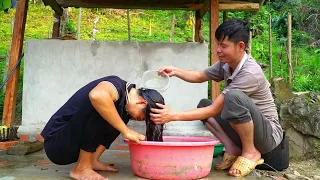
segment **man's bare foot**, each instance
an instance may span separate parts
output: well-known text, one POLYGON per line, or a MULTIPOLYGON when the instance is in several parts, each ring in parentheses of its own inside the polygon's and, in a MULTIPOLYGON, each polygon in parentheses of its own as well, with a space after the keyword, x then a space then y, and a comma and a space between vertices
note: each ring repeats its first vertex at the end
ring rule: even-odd
MULTIPOLYGON (((243 157, 253 162, 257 162, 261 157, 261 153, 257 150, 255 149, 251 152, 244 152, 240 155, 243 157)), ((230 169, 229 172, 229 174, 236 175, 236 174, 240 174, 242 173, 238 170, 234 169, 230 169)))
POLYGON ((93 170, 89 168, 79 169, 81 168, 74 167, 70 173, 69 175, 71 179, 78 180, 108 180, 108 178, 105 178, 93 170))
POLYGON ((109 165, 98 160, 93 160, 92 162, 92 166, 93 170, 99 170, 103 171, 118 172, 119 170, 120 169, 113 166, 109 165))

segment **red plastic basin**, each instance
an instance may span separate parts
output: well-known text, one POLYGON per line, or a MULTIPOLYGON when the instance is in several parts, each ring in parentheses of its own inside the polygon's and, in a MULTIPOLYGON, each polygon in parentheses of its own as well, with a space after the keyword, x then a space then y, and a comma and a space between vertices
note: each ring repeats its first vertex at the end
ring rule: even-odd
POLYGON ((143 141, 139 144, 125 140, 129 145, 131 164, 133 172, 138 176, 149 179, 168 179, 172 180, 181 179, 185 180, 188 179, 195 179, 202 178, 208 175, 210 172, 212 164, 212 159, 214 151, 214 145, 221 142, 213 138, 201 137, 168 136, 167 136, 163 137, 164 142, 143 141))

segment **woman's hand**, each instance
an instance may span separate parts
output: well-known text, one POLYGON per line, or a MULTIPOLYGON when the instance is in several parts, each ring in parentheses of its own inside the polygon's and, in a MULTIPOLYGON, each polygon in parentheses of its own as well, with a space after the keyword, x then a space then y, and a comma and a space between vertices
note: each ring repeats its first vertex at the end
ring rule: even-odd
POLYGON ((131 129, 128 128, 122 133, 123 137, 127 139, 135 142, 139 144, 141 140, 142 141, 146 139, 145 136, 131 129))

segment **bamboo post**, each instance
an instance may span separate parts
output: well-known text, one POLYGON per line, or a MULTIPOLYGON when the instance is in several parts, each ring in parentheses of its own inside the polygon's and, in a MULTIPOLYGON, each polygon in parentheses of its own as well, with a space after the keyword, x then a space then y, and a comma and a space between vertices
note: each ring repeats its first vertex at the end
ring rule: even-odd
POLYGON ((172 23, 170 37, 169 41, 172 42, 173 40, 175 25, 175 14, 173 14, 172 17, 172 23))
POLYGON ((252 49, 252 31, 249 31, 249 38, 247 52, 250 56, 251 55, 252 49))
POLYGON ((94 20, 93 34, 92 36, 93 40, 96 40, 96 32, 98 32, 98 30, 96 29, 98 21, 99 21, 99 17, 97 15, 94 20))
MULTIPOLYGON (((217 47, 217 43, 215 37, 215 32, 219 25, 219 0, 210 0, 210 53, 211 65, 215 64, 217 62, 218 58, 216 51, 217 47)), ((213 100, 217 98, 220 94, 220 83, 214 82, 216 81, 212 81, 211 92, 211 97, 213 100)))
MULTIPOLYGON (((12 46, 10 50, 10 58, 8 72, 10 72, 17 63, 22 53, 23 42, 24 38, 25 27, 29 0, 18 0, 17 3, 17 9, 15 14, 15 18, 14 27, 12 38, 12 46)), ((4 102, 3 111, 2 123, 10 128, 14 124, 16 108, 16 103, 17 93, 19 82, 18 84, 20 69, 20 65, 18 65, 16 69, 12 75, 9 79, 6 85, 6 90, 4 102)))
POLYGON ((269 16, 269 67, 270 65, 269 72, 270 80, 272 79, 273 75, 272 70, 273 72, 272 59, 272 26, 271 22, 272 24, 272 18, 270 13, 269 16))
POLYGON ((288 54, 287 52, 288 56, 288 72, 289 84, 292 88, 292 64, 291 49, 291 33, 292 27, 291 14, 289 11, 288 16, 288 43, 287 41, 288 45, 288 54))
POLYGON ((80 6, 78 14, 78 22, 77 35, 77 39, 80 40, 80 36, 81 30, 80 32, 81 24, 81 19, 82 13, 82 9, 80 6))
POLYGON ((127 17, 128 31, 128 41, 131 41, 131 33, 130 20, 130 12, 128 8, 127 11, 127 17))

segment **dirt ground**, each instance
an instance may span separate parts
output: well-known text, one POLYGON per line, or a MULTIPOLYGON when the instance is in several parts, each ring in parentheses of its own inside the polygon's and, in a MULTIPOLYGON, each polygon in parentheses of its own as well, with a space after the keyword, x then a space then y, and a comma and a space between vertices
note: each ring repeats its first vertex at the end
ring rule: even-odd
POLYGON ((266 171, 256 170, 263 176, 269 177, 273 179, 276 179, 280 177, 283 177, 290 180, 300 179, 305 180, 303 179, 308 180, 308 179, 313 180, 320 180, 320 159, 318 158, 315 158, 306 160, 299 159, 291 160, 290 163, 289 168, 281 172, 276 172, 266 171))

